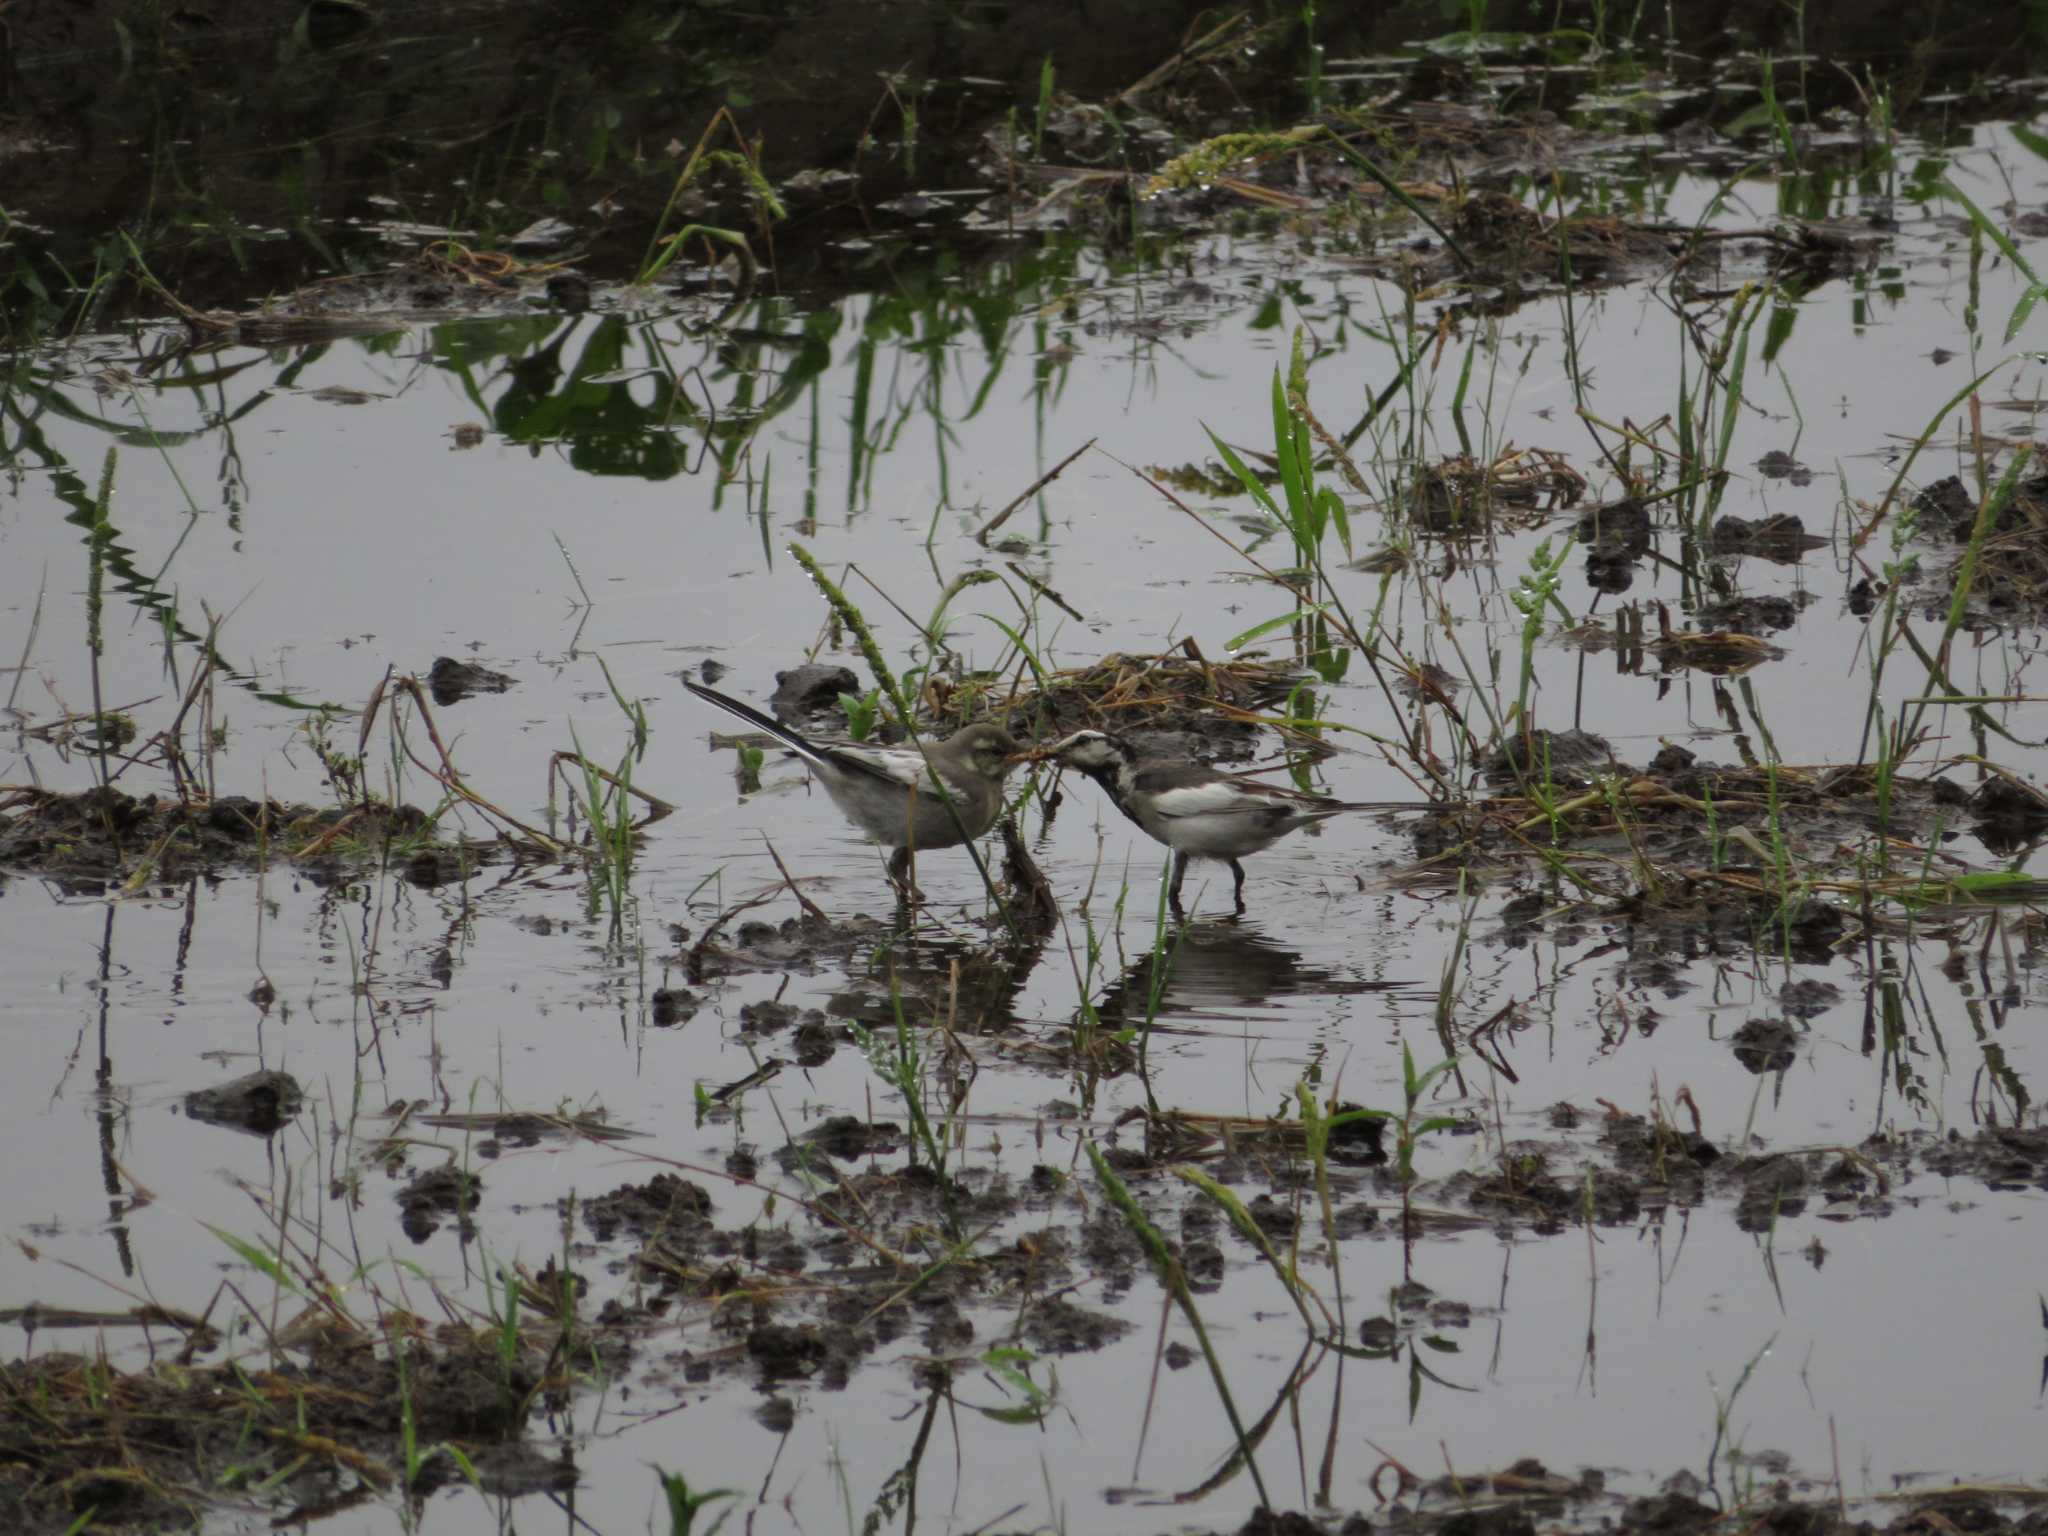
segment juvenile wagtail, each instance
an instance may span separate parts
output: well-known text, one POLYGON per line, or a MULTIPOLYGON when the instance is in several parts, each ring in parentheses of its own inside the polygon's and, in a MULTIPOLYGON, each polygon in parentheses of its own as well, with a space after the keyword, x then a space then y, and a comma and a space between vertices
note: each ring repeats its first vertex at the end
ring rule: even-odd
POLYGON ((1188 864, 1194 857, 1225 861, 1233 870, 1236 913, 1245 912, 1243 856, 1263 850, 1294 830, 1348 811, 1431 810, 1430 805, 1411 802, 1340 802, 1184 761, 1142 761, 1132 744, 1119 736, 1084 729, 1030 755, 1037 760, 1054 760, 1093 779, 1128 819, 1175 853, 1168 898, 1176 915, 1182 915, 1181 890, 1188 864))
POLYGON ((882 747, 816 742, 744 703, 684 678, 686 689, 764 733, 804 760, 841 812, 864 833, 894 850, 888 865, 891 879, 907 893, 912 890, 910 868, 913 851, 950 847, 980 837, 994 825, 1004 806, 1003 779, 1024 751, 1001 727, 985 722, 968 725, 945 740, 918 746, 882 747), (945 790, 943 797, 933 778, 934 769, 945 790))

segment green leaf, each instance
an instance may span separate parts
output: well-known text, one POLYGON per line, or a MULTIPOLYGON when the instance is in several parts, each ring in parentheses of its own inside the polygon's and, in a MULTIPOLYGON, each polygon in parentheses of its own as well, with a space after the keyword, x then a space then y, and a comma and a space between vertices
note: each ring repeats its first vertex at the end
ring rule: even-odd
POLYGON ((1775 361, 1784 345, 1790 340, 1799 312, 1798 306, 1790 304, 1781 304, 1773 307, 1767 330, 1762 356, 1766 363, 1775 361))
POLYGON ((1204 429, 1217 451, 1248 492, 1274 519, 1285 522, 1286 518, 1268 490, 1238 455, 1211 429, 1205 425, 1204 429))
POLYGON ((1350 654, 1348 649, 1332 645, 1328 626, 1319 611, 1311 622, 1312 646, 1309 657, 1311 667, 1324 682, 1334 685, 1342 681, 1348 669, 1350 654))
POLYGON ((1302 464, 1298 454, 1294 418, 1287 402, 1280 373, 1276 366, 1272 384, 1275 454, 1286 499, 1286 520, 1298 543, 1306 549, 1313 547, 1313 540, 1309 537, 1311 512, 1302 464))
POLYGON ((478 1470, 468 1455, 460 1448, 451 1442, 443 1441, 435 1448, 448 1454, 455 1462, 473 1488, 481 1493, 483 1487, 478 1470))
POLYGON ((1762 103, 1758 103, 1737 114, 1718 130, 1732 139, 1755 130, 1772 126, 1773 116, 1769 107, 1762 103))
POLYGON ((1332 489, 1326 486, 1318 489, 1316 498, 1322 507, 1324 517, 1335 524, 1346 558, 1352 558, 1353 552, 1348 513, 1340 496, 1332 489))
POLYGON ((1939 184, 1939 189, 1963 204, 1977 226, 2036 287, 2041 286, 2041 280, 2011 241, 1974 202, 1950 180, 1944 178, 1939 184))
POLYGON ((992 614, 981 612, 976 615, 996 626, 1013 645, 1032 671, 1041 688, 1049 687, 1051 681, 1023 635, 1000 618, 992 614))
POLYGON ((1360 1121, 1390 1121, 1396 1118, 1391 1112, 1372 1109, 1359 1108, 1342 1112, 1329 1117, 1326 1123, 1327 1128, 1333 1131, 1345 1125, 1360 1121))
POLYGON ((1447 1057, 1424 1072, 1416 1083, 1416 1095, 1424 1092, 1440 1078, 1453 1069, 1456 1063, 1456 1057, 1447 1057))
POLYGON ((2040 158, 2048 161, 2048 137, 2023 124, 2011 124, 2006 130, 2012 138, 2040 158))
POLYGON ((2014 890, 2029 891, 2039 888, 2041 884, 2040 878, 2018 871, 1982 871, 1965 873, 1954 878, 1951 883, 1956 890, 1972 894, 1982 894, 2014 890))
POLYGON ((1041 1407, 1018 1407, 1008 1408, 978 1407, 976 1411, 984 1418, 997 1423, 1011 1425, 1029 1425, 1043 1422, 1047 1410, 1041 1407))
POLYGON ((1290 627, 1300 619, 1302 610, 1296 609, 1258 623, 1240 634, 1225 640, 1224 645, 1225 653, 1232 653, 1255 640, 1281 629, 1290 627))
POLYGON ((2032 310, 2043 295, 2044 289, 2040 284, 2033 284, 2026 289, 2015 306, 2006 328, 2004 339, 2006 343, 2012 342, 2023 327, 2032 310))
POLYGON ((270 1254, 234 1234, 206 1223, 201 1223, 246 1262, 285 1289, 301 1297, 307 1294, 270 1254))
MULTIPOLYGON (((993 1349, 981 1356, 984 1367, 1011 1389, 1035 1405, 1042 1406, 1047 1395, 1019 1366, 1032 1364, 1035 1358, 1027 1351, 1008 1349, 993 1349)), ((1033 1407, 1033 1417, 1037 1412, 1037 1407, 1033 1407)))

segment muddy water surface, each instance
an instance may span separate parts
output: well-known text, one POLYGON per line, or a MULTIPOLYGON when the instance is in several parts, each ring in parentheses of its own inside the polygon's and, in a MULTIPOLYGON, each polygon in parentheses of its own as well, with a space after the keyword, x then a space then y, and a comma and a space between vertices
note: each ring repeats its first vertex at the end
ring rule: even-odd
MULTIPOLYGON (((720 718, 682 691, 681 670, 757 703, 809 655, 867 674, 790 545, 837 577, 900 666, 931 653, 915 630, 965 572, 1003 576, 951 599, 945 640, 964 668, 1018 663, 1004 633, 1024 611, 1047 669, 1193 644, 1208 659, 1288 604, 1251 564, 1286 565, 1290 544, 1226 478, 1168 500, 1145 477, 1222 468, 1209 438, 1271 450, 1270 382, 1299 328, 1318 417, 1342 434, 1401 367, 1389 336, 1427 335, 1452 306, 1371 275, 1352 251, 1286 232, 1166 236, 1110 260, 1055 240, 978 265, 906 253, 893 288, 820 305, 603 296, 594 312, 411 320, 371 338, 214 350, 156 367, 170 329, 77 339, 18 365, 1 527, 0 646, 19 655, 0 783, 82 790, 93 753, 37 726, 92 708, 84 507, 115 447, 99 693, 151 732, 173 715, 216 615, 210 776, 219 792, 321 803, 379 679, 454 656, 514 679, 433 716, 470 788, 514 819, 546 823, 551 752, 617 765, 632 739, 614 692, 648 713, 633 783, 676 807, 639 841, 620 927, 580 860, 493 852, 464 878, 314 862, 107 881, 21 868, 0 884, 9 1063, 0 1291, 10 1303, 110 1309, 141 1299, 242 1320, 224 1349, 267 1364, 266 1332, 305 1306, 248 1257, 287 1244, 367 1317, 487 1305, 499 1266, 565 1263, 631 1323, 525 1431, 581 1473, 572 1491, 451 1482, 418 1515, 444 1532, 544 1522, 617 1533, 657 1518, 652 1463, 735 1493, 760 1530, 917 1521, 939 1530, 1235 1528, 1259 1500, 1190 1329, 1152 1279, 1081 1149, 1109 1148, 1201 1282, 1199 1306, 1273 1504, 1372 1510, 1383 1457, 1428 1476, 1531 1457, 1641 1493, 1686 1468, 1729 1498, 1777 1475, 1869 1498, 1921 1477, 2041 1478, 2039 911, 1831 900, 1852 920, 1814 945, 1771 923, 1669 920, 1545 868, 1546 829, 1463 870, 1429 865, 1412 821, 1355 813, 1249 860, 1249 913, 1230 919, 1228 874, 1196 866, 1192 921, 1153 968, 1160 853, 1078 777, 1041 776, 1020 823, 1063 908, 1043 945, 994 945, 981 880, 958 851, 920 859, 925 911, 897 919, 876 852, 777 754, 743 790, 720 718), (1304 1272, 1360 1355, 1314 1347, 1273 1271, 1152 1157, 1141 1110, 1292 1116, 1295 1087, 1399 1111, 1404 1047, 1427 1068, 1449 1030, 1460 1066, 1429 1085, 1410 1201, 1385 1164, 1335 1170, 1335 1244, 1284 1156, 1232 1149, 1210 1170, 1299 1230, 1304 1272), (925 1042, 929 1095, 969 1208, 957 1237, 914 1191, 904 1103, 845 1025, 893 1031, 892 989, 925 1042), (587 1201, 667 1171, 706 1190, 714 1232, 667 1272, 633 1269, 634 1230, 595 1225, 587 1201), (268 1139, 194 1118, 185 1096, 261 1067, 292 1073, 305 1106, 268 1139), (844 1179, 900 1268, 893 1289, 859 1290, 880 1257, 810 1209, 844 1179), (623 1140, 430 1122, 498 1109, 600 1119, 623 1140), (786 1155, 834 1115, 898 1128, 839 1163, 786 1155), (792 940, 740 927, 800 918, 768 843, 835 928, 792 940), (1707 1148, 1634 1156, 1622 1116, 1698 1131, 1707 1148), (1141 1076, 1133 1041, 1077 1054, 1077 1026, 1138 1026, 1157 987, 1141 1076), (399 1199, 423 1172, 456 1168, 475 1208, 399 1199), (984 544, 974 534, 1044 471, 1096 442, 984 544), (691 949, 720 918, 735 957, 692 974, 691 949), (1486 1195, 1510 1164, 1565 1198, 1486 1195), (822 1329, 830 1343, 776 1352, 770 1325, 822 1329), (722 1103, 702 1097, 774 1060, 781 1072, 722 1103), (2027 1133, 1990 1161, 1970 1153, 1995 1127, 2027 1133), (901 1294, 943 1258, 972 1273, 901 1294)), ((1671 744, 1721 767, 1855 763, 1869 713, 1872 628, 1851 593, 1891 552, 1855 538, 1933 419, 1909 486, 1979 471, 1955 391, 1987 369, 1985 433, 2027 437, 2042 370, 1999 338, 2027 282, 1942 204, 1844 183, 1830 214, 1896 219, 1896 235, 1780 307, 1790 339, 1751 347, 1722 513, 1800 518, 1813 548, 1702 556, 1663 527, 1619 594, 1574 549, 1530 653, 1533 720, 1596 734, 1636 769, 1671 744), (1701 598, 1784 598, 1775 655, 1732 679, 1613 644, 1619 609, 1701 632, 1701 598)), ((1331 570, 1353 614, 1378 611, 1387 650, 1448 669, 1475 728, 1521 691, 1523 617, 1511 595, 1539 546, 1622 492, 1576 412, 1643 429, 1680 409, 1681 328, 1665 285, 1539 297, 1494 320, 1466 311, 1353 452, 1366 468, 1459 451, 1457 387, 1475 453, 1549 449, 1590 483, 1451 539, 1353 497, 1353 553, 1404 543, 1405 571, 1331 570)), ((2038 783, 2037 622, 1966 627, 1951 673, 2017 740, 1987 736, 1952 708, 1910 772, 1977 752, 2038 783)), ((1315 714, 1342 727, 1309 782, 1348 801, 1420 798, 1398 744, 1425 711, 1353 659, 1341 683, 1312 682, 1315 714)), ((2048 178, 2023 142, 1993 125, 1953 152, 1952 176, 1982 205, 2039 206, 2048 178)), ((1906 872, 2041 868, 2030 844, 1992 855, 1955 809, 1902 833, 1906 872)), ((1770 186, 1671 172, 1650 214, 1744 230, 1767 219, 1770 186)), ((409 758, 377 731, 362 774, 375 792, 436 809, 423 723, 409 758)), ((1864 832, 1850 820, 1796 830, 1816 870, 1864 832)), ((1774 845, 1769 813, 1733 808, 1731 863, 1774 845)), ((1928 687, 1909 657, 1879 690, 1888 719, 1928 687)), ((398 1529, 396 1499, 337 1514, 325 1529, 398 1529)), ((93 1351, 95 1335, 42 1327, 16 1352, 93 1351)), ((1619 833, 1593 847, 1602 879, 1639 856, 1619 833)), ((210 1519, 253 1530, 256 1501, 230 1491, 210 1519)), ((1726 290, 1758 274, 1759 255, 1730 242, 1726 290)), ((441 830, 491 838, 491 820, 457 805, 441 830)), ((1938 637, 1945 610, 1916 595, 1919 632, 1938 637)), ((122 786, 168 793, 145 763, 122 786)), ((1284 631, 1243 651, 1288 658, 1284 631)))

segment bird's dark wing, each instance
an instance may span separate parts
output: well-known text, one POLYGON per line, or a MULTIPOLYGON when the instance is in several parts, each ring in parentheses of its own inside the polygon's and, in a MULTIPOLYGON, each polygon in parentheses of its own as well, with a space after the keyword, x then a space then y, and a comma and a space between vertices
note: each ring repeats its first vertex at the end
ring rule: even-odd
POLYGON ((789 727, 745 703, 682 677, 684 687, 700 698, 774 738, 790 750, 815 763, 824 755, 824 749, 789 727))
POLYGON ((1445 812, 1453 807, 1425 801, 1346 802, 1241 775, 1232 775, 1192 762, 1162 762, 1141 763, 1130 780, 1136 795, 1152 797, 1158 814, 1170 818, 1262 809, 1310 818, 1343 812, 1408 813, 1445 812), (1256 803, 1247 806, 1246 796, 1256 803))
POLYGON ((1132 775, 1131 784, 1137 794, 1149 796, 1232 784, 1229 776, 1202 765, 1190 762, 1148 762, 1140 765, 1132 775))
POLYGON ((1132 780, 1138 794, 1147 797, 1158 815, 1170 819, 1231 814, 1242 815, 1263 813, 1291 817, 1338 809, 1340 803, 1248 777, 1231 775, 1193 763, 1149 763, 1141 766, 1132 780))
POLYGON ((937 798, 923 756, 914 748, 874 748, 851 744, 814 741, 747 704, 685 678, 684 686, 701 698, 768 735, 811 764, 904 790, 914 789, 937 798))

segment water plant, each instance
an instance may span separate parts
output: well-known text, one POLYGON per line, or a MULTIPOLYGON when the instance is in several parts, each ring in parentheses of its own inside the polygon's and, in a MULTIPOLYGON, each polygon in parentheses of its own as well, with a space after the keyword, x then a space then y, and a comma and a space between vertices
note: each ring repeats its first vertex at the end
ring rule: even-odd
POLYGON ((738 1497, 732 1489, 693 1490, 685 1474, 656 1467, 656 1471, 669 1520, 667 1536, 714 1536, 725 1524, 731 1512, 725 1509, 699 1533, 697 1522, 711 1504, 738 1497))
POLYGON ((1261 1506, 1270 1509, 1270 1502, 1246 1426, 1238 1410, 1220 1360, 1178 1259, 1156 1227, 1149 1221, 1121 1178, 1116 1174, 1093 1141, 1085 1144, 1087 1156, 1106 1198, 1136 1236, 1167 1296, 1190 1324, 1210 1373, 1211 1381, 1236 1441, 1240 1457, 1250 1474, 1261 1506))

